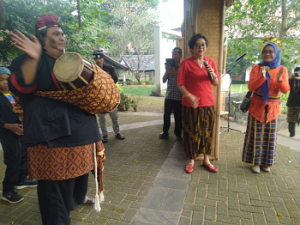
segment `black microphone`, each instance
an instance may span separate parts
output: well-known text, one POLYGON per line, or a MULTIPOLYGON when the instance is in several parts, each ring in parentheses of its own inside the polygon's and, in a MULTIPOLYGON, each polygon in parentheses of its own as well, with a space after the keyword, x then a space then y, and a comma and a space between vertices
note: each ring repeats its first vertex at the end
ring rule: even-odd
MULTIPOLYGON (((209 78, 212 82, 213 81, 213 77, 208 71, 209 78)), ((208 68, 208 64, 209 65, 207 61, 204 61, 204 64, 206 68, 208 68)))
POLYGON ((240 57, 235 60, 235 61, 239 61, 241 59, 246 55, 247 55, 248 52, 245 52, 245 53, 240 56, 240 57))

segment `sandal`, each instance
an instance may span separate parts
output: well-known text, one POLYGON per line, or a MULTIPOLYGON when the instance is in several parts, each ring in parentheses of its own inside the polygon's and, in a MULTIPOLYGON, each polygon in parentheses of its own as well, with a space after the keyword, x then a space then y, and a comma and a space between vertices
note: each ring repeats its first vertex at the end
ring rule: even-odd
POLYGON ((192 163, 188 163, 186 167, 186 173, 192 173, 194 168, 194 165, 192 163))
POLYGON ((215 172, 213 173, 217 172, 217 170, 214 165, 210 164, 212 163, 206 164, 203 162, 202 165, 207 168, 210 172, 215 172))
POLYGON ((102 142, 105 143, 109 142, 108 141, 108 136, 103 136, 102 138, 102 142))
POLYGON ((83 204, 92 205, 95 203, 95 199, 92 197, 86 196, 85 198, 85 202, 84 200, 83 204))

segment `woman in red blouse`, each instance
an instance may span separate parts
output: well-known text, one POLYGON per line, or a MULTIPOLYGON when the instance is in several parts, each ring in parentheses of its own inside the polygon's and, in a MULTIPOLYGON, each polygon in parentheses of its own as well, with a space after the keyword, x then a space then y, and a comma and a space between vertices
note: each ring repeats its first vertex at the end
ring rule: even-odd
POLYGON ((210 163, 209 156, 210 155, 213 143, 213 130, 215 119, 215 101, 212 89, 212 85, 217 86, 219 83, 219 74, 215 62, 211 59, 204 56, 208 46, 208 41, 206 37, 200 34, 195 34, 189 41, 189 46, 192 56, 182 61, 179 70, 177 80, 178 87, 183 95, 182 103, 183 107, 182 117, 183 127, 183 140, 185 156, 189 159, 189 161, 186 167, 186 173, 192 173, 194 166, 194 161, 202 152, 204 155, 204 159, 202 165, 212 172, 217 172, 217 169, 210 163), (208 62, 208 66, 203 65, 206 60, 208 62))

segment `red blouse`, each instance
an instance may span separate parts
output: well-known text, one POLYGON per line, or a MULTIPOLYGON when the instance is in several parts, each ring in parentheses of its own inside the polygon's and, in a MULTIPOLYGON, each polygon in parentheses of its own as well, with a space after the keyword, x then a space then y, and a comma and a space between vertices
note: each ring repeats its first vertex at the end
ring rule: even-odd
MULTIPOLYGON (((212 89, 212 84, 209 78, 208 74, 204 65, 201 69, 199 65, 195 59, 193 55, 181 62, 178 73, 177 82, 178 85, 185 85, 186 90, 199 98, 199 102, 198 107, 206 107, 214 105, 215 101, 212 89)), ((219 74, 215 63, 212 58, 204 57, 204 60, 209 62, 208 63, 213 69, 219 80, 219 74)), ((185 96, 183 96, 182 104, 189 107, 193 107, 189 103, 185 96)))

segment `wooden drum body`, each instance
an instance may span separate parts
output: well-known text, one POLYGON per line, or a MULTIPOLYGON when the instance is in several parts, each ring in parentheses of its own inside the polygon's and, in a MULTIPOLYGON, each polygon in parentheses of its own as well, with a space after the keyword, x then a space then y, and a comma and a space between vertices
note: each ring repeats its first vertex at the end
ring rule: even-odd
POLYGON ((120 103, 120 96, 119 91, 112 77, 95 64, 90 62, 80 55, 76 53, 66 53, 58 58, 55 63, 53 71, 56 78, 60 83, 64 90, 54 91, 39 91, 35 92, 35 95, 49 98, 70 103, 84 110, 89 113, 94 114, 113 111, 120 103))
POLYGON ((53 70, 53 72, 56 78, 60 83, 63 89, 66 90, 71 90, 79 88, 89 84, 89 82, 93 79, 94 75, 94 73, 91 62, 80 55, 80 54, 72 52, 68 52, 59 57, 56 61, 53 70))

